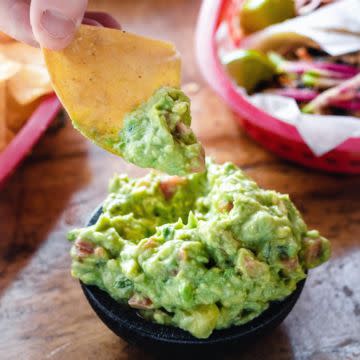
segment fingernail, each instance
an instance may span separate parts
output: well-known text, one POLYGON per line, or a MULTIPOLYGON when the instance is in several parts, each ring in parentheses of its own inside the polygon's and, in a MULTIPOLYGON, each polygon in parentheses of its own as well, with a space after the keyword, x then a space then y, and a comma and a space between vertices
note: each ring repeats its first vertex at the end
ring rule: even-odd
POLYGON ((41 16, 40 23, 42 27, 52 38, 59 39, 63 39, 69 36, 74 33, 75 29, 75 24, 73 20, 67 17, 58 11, 56 10, 45 10, 41 16))

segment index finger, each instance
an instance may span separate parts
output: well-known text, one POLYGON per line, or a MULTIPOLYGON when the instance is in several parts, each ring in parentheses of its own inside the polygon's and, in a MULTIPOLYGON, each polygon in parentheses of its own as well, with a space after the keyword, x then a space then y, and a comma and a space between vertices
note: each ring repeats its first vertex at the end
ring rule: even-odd
POLYGON ((77 29, 80 25, 84 15, 87 5, 87 0, 65 0, 32 0, 30 8, 30 20, 34 35, 36 39, 41 45, 43 47, 55 50, 59 50, 65 48, 71 41, 77 29))

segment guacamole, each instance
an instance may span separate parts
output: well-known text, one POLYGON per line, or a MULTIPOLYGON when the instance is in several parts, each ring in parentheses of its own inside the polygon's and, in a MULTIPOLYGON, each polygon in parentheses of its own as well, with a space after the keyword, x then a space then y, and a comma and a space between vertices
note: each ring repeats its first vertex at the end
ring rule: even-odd
POLYGON ((98 286, 116 300, 127 304, 138 311, 146 319, 160 324, 176 326, 189 332, 197 338, 207 338, 214 329, 222 329, 246 323, 256 317, 266 309, 271 301, 283 299, 295 290, 297 282, 306 277, 306 271, 326 261, 330 255, 330 243, 315 230, 308 230, 299 213, 287 195, 280 194, 274 191, 261 189, 238 168, 230 162, 219 166, 207 158, 205 172, 188 175, 184 177, 161 175, 153 172, 140 179, 130 179, 125 175, 115 176, 110 183, 109 194, 103 205, 103 212, 95 225, 70 232, 72 264, 72 275, 84 283, 98 286))
POLYGON ((180 89, 165 87, 155 92, 149 100, 127 115, 124 120, 124 127, 120 132, 118 141, 114 142, 112 146, 114 151, 128 161, 142 167, 156 169, 171 175, 185 175, 188 173, 204 171, 205 167, 204 160, 204 151, 190 127, 191 122, 190 105, 190 100, 180 89))

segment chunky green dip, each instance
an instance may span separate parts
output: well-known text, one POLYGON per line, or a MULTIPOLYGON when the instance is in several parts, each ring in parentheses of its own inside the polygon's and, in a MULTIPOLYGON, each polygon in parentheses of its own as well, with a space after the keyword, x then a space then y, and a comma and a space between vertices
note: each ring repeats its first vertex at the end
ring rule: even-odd
POLYGON ((103 205, 103 213, 95 225, 72 231, 68 237, 73 243, 71 251, 72 261, 72 275, 86 284, 97 285, 117 301, 126 303, 139 311, 144 318, 162 324, 180 327, 198 338, 207 338, 214 329, 222 329, 250 321, 266 309, 271 301, 283 299, 295 290, 297 282, 306 277, 306 270, 325 262, 330 256, 330 243, 315 230, 309 231, 297 210, 287 195, 260 188, 232 163, 218 165, 207 159, 206 172, 189 175, 185 177, 169 176, 152 173, 140 179, 130 179, 124 175, 115 176, 110 183, 109 194, 103 205))
POLYGON ((155 92, 153 96, 146 102, 125 117, 124 126, 119 135, 119 140, 112 145, 115 152, 121 155, 124 159, 141 167, 156 169, 171 175, 185 175, 188 173, 203 171, 205 167, 204 160, 204 151, 190 127, 191 123, 190 104, 190 100, 180 89, 165 87, 155 92))

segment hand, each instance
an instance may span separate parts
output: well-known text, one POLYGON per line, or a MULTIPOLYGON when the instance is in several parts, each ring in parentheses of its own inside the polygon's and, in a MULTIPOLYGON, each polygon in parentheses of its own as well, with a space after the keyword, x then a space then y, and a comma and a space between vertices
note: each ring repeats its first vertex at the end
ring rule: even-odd
POLYGON ((98 26, 104 26, 112 28, 120 28, 118 22, 108 14, 99 12, 85 12, 87 5, 87 0, 0 0, 0 30, 18 40, 29 44, 33 46, 40 46, 56 50, 64 49, 71 41, 77 29, 81 23, 98 26))

